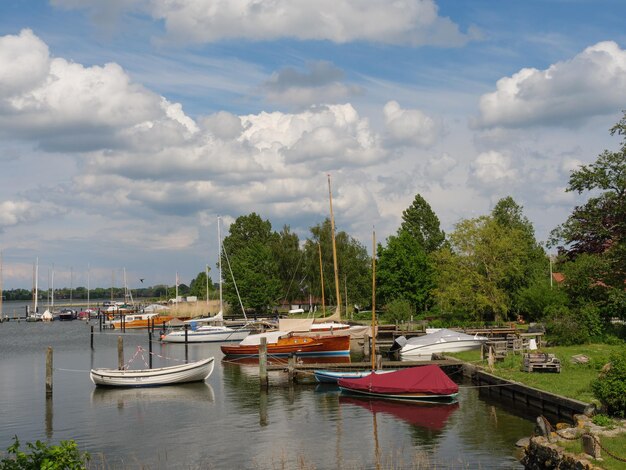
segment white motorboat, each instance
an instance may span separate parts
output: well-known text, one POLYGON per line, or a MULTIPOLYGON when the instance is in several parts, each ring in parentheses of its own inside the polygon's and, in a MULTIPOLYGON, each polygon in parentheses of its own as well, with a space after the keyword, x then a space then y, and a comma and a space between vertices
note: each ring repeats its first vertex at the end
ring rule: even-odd
POLYGON ((400 348, 400 354, 401 358, 416 359, 430 359, 433 353, 450 353, 466 351, 480 348, 482 344, 488 340, 486 336, 470 335, 452 330, 446 329, 441 329, 435 332, 421 336, 406 339, 404 336, 398 337, 395 341, 400 348))
POLYGON ((190 343, 209 342, 217 342, 240 341, 247 337, 252 330, 246 328, 236 329, 225 326, 213 325, 203 325, 195 329, 183 330, 178 330, 172 331, 163 336, 161 340, 165 342, 180 343, 185 343, 186 341, 190 343))
POLYGON ((132 370, 124 369, 120 370, 116 369, 92 369, 90 372, 90 377, 93 383, 97 386, 120 387, 150 387, 203 381, 207 379, 213 371, 214 365, 214 357, 210 357, 196 362, 154 369, 144 369, 132 370))

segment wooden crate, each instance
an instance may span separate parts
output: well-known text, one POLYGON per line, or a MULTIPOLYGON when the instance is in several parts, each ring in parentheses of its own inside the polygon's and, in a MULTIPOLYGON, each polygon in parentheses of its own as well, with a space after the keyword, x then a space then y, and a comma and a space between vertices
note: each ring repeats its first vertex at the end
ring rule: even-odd
POLYGON ((560 373, 561 364, 559 359, 553 354, 541 353, 526 353, 523 357, 523 361, 522 370, 526 372, 532 372, 539 371, 560 373))

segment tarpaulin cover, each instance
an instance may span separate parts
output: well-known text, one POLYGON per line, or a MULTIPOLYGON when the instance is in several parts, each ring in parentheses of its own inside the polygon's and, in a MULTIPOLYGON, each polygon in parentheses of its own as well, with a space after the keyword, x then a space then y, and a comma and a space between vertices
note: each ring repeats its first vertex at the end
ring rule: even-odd
POLYGON ((384 374, 372 374, 366 377, 355 379, 341 379, 337 382, 339 386, 347 389, 386 394, 419 393, 428 393, 436 395, 448 395, 458 392, 458 386, 436 365, 428 365, 404 369, 393 372, 384 374))

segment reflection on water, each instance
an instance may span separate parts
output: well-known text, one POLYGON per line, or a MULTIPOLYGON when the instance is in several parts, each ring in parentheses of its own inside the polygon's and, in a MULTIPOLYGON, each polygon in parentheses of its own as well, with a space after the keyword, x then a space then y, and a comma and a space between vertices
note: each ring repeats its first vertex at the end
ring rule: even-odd
POLYGON ((404 402, 380 399, 372 399, 341 395, 338 401, 343 405, 356 405, 366 409, 375 414, 380 413, 389 415, 400 419, 412 425, 435 431, 440 431, 444 429, 448 420, 453 413, 458 410, 459 406, 458 402, 450 404, 433 404, 414 402, 404 402))
MULTIPOLYGON (((105 456, 107 468, 331 468, 372 468, 383 462, 385 468, 413 467, 415 453, 427 453, 430 462, 443 463, 442 468, 522 468, 514 456, 514 444, 519 438, 530 435, 535 423, 480 399, 477 390, 461 387, 458 404, 434 408, 341 396, 335 386, 288 385, 283 372, 272 372, 268 393, 259 391, 258 362, 236 363, 224 361, 218 345, 209 343, 188 346, 154 343, 155 367, 165 366, 188 355, 189 361, 215 355, 217 367, 206 383, 154 388, 118 389, 98 389, 90 382, 88 370, 93 367, 111 367, 117 363, 117 332, 97 332, 94 336, 94 351, 90 349, 89 328, 82 322, 62 322, 47 324, 8 322, 0 326, 0 449, 6 449, 16 434, 22 442, 75 440, 82 451, 105 456), (45 399, 45 351, 48 344, 54 348, 54 393, 50 400, 45 399)), ((126 352, 133 353, 138 345, 147 350, 148 334, 132 332, 122 335, 126 352)))
POLYGON ((95 387, 92 392, 91 399, 92 404, 97 405, 108 405, 115 404, 120 408, 130 405, 142 405, 149 406, 157 404, 160 402, 182 401, 195 403, 214 402, 215 398, 214 392, 212 386, 207 383, 191 383, 174 386, 167 386, 148 388, 109 388, 95 387))

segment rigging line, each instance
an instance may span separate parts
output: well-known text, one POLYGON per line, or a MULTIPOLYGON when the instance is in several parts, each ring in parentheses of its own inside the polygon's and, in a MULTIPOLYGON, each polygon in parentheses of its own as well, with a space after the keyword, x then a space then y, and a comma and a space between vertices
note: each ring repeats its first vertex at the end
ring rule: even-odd
POLYGON ((291 280, 286 293, 285 292, 285 296, 284 300, 286 303, 290 290, 291 292, 291 287, 298 271, 298 269, 301 263, 302 259, 304 255, 304 249, 301 253, 298 263, 295 269, 291 280))
POLYGON ((246 321, 248 320, 245 311, 244 307, 242 303, 238 288, 236 283, 232 269, 230 264, 228 255, 226 250, 224 246, 222 246, 222 249, 226 258, 226 259, 233 282, 243 314, 246 321))

